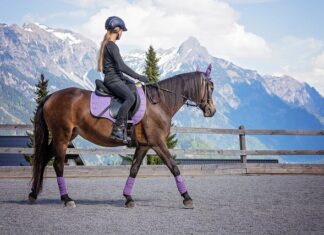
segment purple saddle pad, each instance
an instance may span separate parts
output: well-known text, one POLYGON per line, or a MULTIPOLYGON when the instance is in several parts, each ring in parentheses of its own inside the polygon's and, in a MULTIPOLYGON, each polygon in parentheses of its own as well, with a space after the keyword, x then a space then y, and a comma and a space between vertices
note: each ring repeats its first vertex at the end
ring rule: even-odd
MULTIPOLYGON (((110 104, 112 97, 100 96, 96 95, 95 92, 92 92, 90 102, 90 110, 92 115, 96 117, 101 117, 106 118, 114 122, 115 122, 115 120, 111 115, 110 109, 106 109, 110 104)), ((138 109, 134 115, 132 116, 131 120, 128 120, 128 123, 132 123, 134 125, 140 122, 143 117, 145 113, 146 107, 146 97, 142 87, 137 87, 137 92, 139 96, 140 100, 140 105, 138 109)))

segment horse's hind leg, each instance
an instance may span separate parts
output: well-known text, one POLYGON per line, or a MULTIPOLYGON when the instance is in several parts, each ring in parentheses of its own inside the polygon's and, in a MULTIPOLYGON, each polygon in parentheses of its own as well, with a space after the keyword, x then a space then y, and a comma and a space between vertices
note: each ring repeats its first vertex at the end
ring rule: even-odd
MULTIPOLYGON (((54 154, 53 153, 53 143, 52 141, 48 147, 49 151, 47 156, 44 156, 44 162, 42 163, 41 174, 41 182, 43 181, 44 173, 46 167, 48 163, 52 158, 54 154)), ((34 186, 32 186, 31 193, 29 195, 29 199, 30 203, 34 203, 35 202, 37 198, 37 194, 34 189, 34 186)))
POLYGON ((61 135, 62 136, 53 136, 53 139, 55 151, 55 158, 53 166, 55 170, 57 178, 57 181, 60 193, 61 199, 67 207, 72 208, 76 207, 75 203, 68 195, 67 189, 63 175, 64 169, 64 163, 66 152, 70 139, 71 134, 67 137, 66 135, 65 137, 61 135))

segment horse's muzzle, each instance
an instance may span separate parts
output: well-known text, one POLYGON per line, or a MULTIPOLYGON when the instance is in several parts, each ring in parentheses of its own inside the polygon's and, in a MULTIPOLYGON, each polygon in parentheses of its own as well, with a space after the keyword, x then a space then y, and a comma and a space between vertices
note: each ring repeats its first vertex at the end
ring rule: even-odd
POLYGON ((216 108, 213 106, 209 106, 209 105, 205 107, 204 113, 204 117, 210 117, 214 116, 214 115, 216 112, 216 108))

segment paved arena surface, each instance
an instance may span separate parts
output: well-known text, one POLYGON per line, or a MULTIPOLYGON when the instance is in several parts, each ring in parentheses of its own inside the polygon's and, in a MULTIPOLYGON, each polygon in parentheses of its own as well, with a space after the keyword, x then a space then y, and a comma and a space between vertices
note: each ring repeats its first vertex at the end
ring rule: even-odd
POLYGON ((194 201, 195 209, 182 209, 182 202, 175 185, 174 179, 169 177, 149 178, 137 178, 133 194, 137 204, 135 208, 131 209, 124 208, 124 199, 121 194, 126 178, 68 178, 67 182, 69 193, 76 202, 77 208, 72 209, 64 208, 59 200, 56 179, 45 179, 44 190, 35 205, 29 205, 26 200, 28 191, 28 180, 18 179, 0 179, 0 234, 130 234, 273 234, 324 234, 324 176, 276 176, 264 175, 262 176, 225 176, 185 177, 189 191, 194 201))

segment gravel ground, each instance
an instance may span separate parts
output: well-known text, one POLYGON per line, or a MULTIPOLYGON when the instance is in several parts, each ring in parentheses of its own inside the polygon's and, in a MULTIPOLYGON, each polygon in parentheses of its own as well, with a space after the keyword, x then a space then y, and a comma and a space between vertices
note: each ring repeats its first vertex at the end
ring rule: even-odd
POLYGON ((69 194, 76 202, 77 208, 72 209, 64 208, 59 199, 56 179, 45 179, 44 189, 36 204, 29 205, 26 199, 29 191, 28 180, 18 179, 0 179, 0 234, 127 234, 270 234, 324 234, 324 176, 276 176, 264 175, 262 176, 233 176, 185 177, 189 192, 194 201, 195 209, 182 209, 182 200, 177 191, 173 178, 164 177, 154 178, 137 178, 133 194, 136 201, 136 207, 131 209, 124 208, 124 199, 121 195, 126 178, 68 178, 67 182, 69 194))

